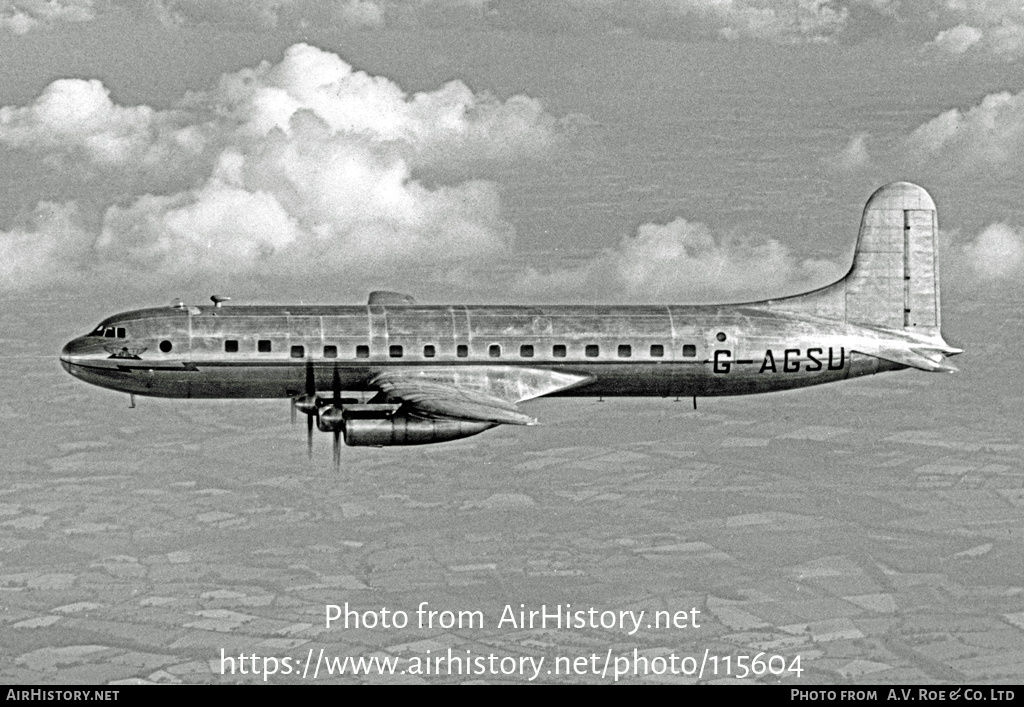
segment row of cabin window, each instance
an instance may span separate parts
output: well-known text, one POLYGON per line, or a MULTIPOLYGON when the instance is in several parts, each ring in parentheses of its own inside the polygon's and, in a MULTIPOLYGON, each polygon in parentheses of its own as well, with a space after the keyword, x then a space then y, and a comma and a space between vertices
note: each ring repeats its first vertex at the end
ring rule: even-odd
MULTIPOLYGON (((530 358, 535 356, 535 347, 531 344, 524 344, 519 347, 519 357, 530 358)), ((628 358, 632 356, 632 346, 628 344, 620 344, 617 348, 617 355, 621 358, 628 358)), ((585 357, 599 357, 601 348, 595 344, 587 344, 584 349, 585 357)), ((567 347, 563 344, 552 345, 552 356, 558 358, 567 357, 567 347)), ((400 358, 404 356, 404 349, 402 345, 389 345, 389 358, 400 358)), ((326 345, 323 349, 323 357, 331 359, 338 357, 338 346, 326 345)), ((654 344, 650 346, 649 353, 651 357, 659 358, 664 356, 664 345, 654 344)), ((355 350, 356 358, 370 358, 369 345, 357 345, 355 350)), ((239 349, 239 342, 235 340, 225 340, 223 349, 228 353, 236 353, 239 349)), ((258 340, 257 351, 261 353, 269 353, 272 349, 271 340, 258 340)), ((291 358, 305 358, 305 347, 300 345, 291 346, 291 358)), ((499 358, 502 354, 501 345, 493 344, 488 347, 488 357, 499 358)), ((683 345, 682 352, 683 357, 696 357, 696 345, 683 345)), ((436 346, 426 344, 423 349, 423 357, 428 358, 436 357, 436 346)), ((457 357, 469 357, 469 349, 467 345, 457 345, 456 350, 457 357)))

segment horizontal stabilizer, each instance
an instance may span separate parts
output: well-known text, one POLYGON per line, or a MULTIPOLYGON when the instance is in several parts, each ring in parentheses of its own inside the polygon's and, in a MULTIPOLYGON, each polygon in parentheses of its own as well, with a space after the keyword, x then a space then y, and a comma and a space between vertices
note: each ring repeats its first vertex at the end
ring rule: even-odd
POLYGON ((959 369, 946 361, 944 353, 935 349, 924 349, 894 348, 882 348, 870 354, 878 358, 929 372, 943 372, 950 373, 957 372, 959 369))

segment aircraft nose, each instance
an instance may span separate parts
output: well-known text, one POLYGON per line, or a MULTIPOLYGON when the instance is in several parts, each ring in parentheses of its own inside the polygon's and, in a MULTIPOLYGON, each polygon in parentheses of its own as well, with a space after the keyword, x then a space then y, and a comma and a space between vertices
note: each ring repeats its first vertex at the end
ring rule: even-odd
POLYGON ((71 372, 71 367, 77 363, 81 363, 83 358, 87 357, 93 350, 96 346, 90 346, 90 342, 84 341, 81 337, 68 342, 61 351, 60 356, 61 365, 66 371, 71 372))
POLYGON ((73 355, 75 348, 75 341, 74 340, 67 343, 60 352, 60 359, 62 367, 69 372, 71 371, 71 365, 73 361, 73 355))

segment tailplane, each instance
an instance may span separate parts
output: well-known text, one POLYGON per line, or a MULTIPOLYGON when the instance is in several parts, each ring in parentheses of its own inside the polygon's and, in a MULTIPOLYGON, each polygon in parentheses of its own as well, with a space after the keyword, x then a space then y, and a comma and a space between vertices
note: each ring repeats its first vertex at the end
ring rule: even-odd
POLYGON ((913 336, 941 339, 941 322, 937 247, 938 239, 936 207, 928 192, 919 186, 906 182, 895 182, 879 188, 869 199, 863 213, 853 264, 845 277, 832 285, 800 295, 768 301, 770 308, 812 314, 853 324, 902 331, 913 336))

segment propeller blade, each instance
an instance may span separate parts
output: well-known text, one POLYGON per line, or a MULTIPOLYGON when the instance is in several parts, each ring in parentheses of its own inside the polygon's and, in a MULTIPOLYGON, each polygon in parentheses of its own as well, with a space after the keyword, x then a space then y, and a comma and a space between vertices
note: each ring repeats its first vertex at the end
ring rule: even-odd
POLYGON ((312 398, 316 393, 316 384, 312 358, 307 359, 307 360, 306 372, 305 393, 312 398))
POLYGON ((290 403, 290 410, 291 424, 295 425, 297 418, 297 408, 296 406, 297 402, 295 397, 292 397, 290 403))
POLYGON ((341 433, 340 429, 336 428, 333 431, 333 460, 335 473, 340 471, 340 439, 341 433))
MULTIPOLYGON (((332 378, 332 400, 335 411, 341 411, 341 384, 339 371, 337 363, 334 363, 332 378)), ((335 425, 333 429, 333 456, 334 468, 337 473, 340 469, 340 445, 341 429, 339 425, 335 425)))
POLYGON ((333 404, 337 407, 341 407, 341 385, 340 376, 337 364, 335 364, 333 370, 332 382, 333 404))
POLYGON ((313 450, 313 436, 314 422, 313 415, 307 415, 307 445, 308 457, 311 461, 313 450))

